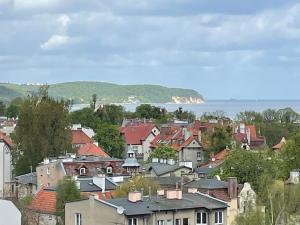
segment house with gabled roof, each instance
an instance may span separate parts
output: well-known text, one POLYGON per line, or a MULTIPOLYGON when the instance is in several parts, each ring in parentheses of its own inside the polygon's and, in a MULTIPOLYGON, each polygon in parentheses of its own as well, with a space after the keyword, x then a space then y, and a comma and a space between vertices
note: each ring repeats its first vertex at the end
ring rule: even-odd
POLYGON ((141 159, 141 161, 147 161, 151 151, 150 147, 151 143, 154 139, 160 132, 158 128, 154 123, 150 122, 145 122, 147 123, 127 123, 124 127, 120 127, 119 130, 124 139, 126 144, 125 153, 128 151, 128 148, 132 148, 133 151, 135 151, 135 155, 137 159, 141 159))
POLYGON ((84 145, 77 151, 79 156, 93 156, 106 157, 110 157, 104 150, 104 149, 100 147, 95 144, 91 143, 88 143, 84 145))
POLYGON ((205 154, 201 142, 200 143, 201 138, 198 133, 193 130, 194 129, 190 129, 183 127, 179 127, 165 126, 161 128, 161 133, 155 137, 155 138, 151 143, 151 147, 153 150, 160 145, 169 145, 177 151, 177 157, 179 162, 184 161, 188 161, 192 162, 193 169, 204 163, 205 159, 205 154))

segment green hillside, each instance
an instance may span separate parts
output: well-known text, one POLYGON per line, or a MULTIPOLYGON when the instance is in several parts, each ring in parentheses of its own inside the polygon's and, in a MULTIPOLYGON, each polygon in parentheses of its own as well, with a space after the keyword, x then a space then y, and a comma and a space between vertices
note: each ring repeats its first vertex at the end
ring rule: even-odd
MULTIPOLYGON (((50 85, 49 94, 54 97, 57 98, 69 99, 74 101, 74 103, 89 103, 93 94, 96 94, 98 99, 104 103, 130 103, 134 102, 151 103, 163 103, 174 102, 172 99, 173 96, 179 97, 183 101, 190 101, 190 98, 193 98, 192 101, 199 101, 203 100, 202 96, 198 92, 189 89, 169 88, 157 85, 121 85, 99 82, 70 82, 66 83, 62 83, 50 85)), ((16 84, 0 83, 0 100, 8 101, 19 96, 24 97, 33 92, 37 91, 39 87, 38 85, 20 85, 16 84)))

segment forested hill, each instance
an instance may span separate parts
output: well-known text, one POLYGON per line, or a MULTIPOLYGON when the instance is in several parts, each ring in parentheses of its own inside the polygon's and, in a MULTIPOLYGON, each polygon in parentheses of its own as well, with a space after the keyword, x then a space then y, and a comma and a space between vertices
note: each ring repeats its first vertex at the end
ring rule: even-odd
MULTIPOLYGON (((98 82, 70 82, 66 83, 59 83, 50 85, 49 93, 52 97, 60 99, 60 98, 73 100, 76 103, 90 103, 93 94, 96 94, 98 99, 104 103, 170 103, 168 102, 177 103, 203 103, 203 98, 199 93, 191 89, 169 88, 157 85, 119 85, 110 83, 98 82)), ((0 83, 0 100, 5 101, 9 101, 17 97, 24 97, 33 92, 37 92, 40 86, 36 85, 3 83, 0 83)))

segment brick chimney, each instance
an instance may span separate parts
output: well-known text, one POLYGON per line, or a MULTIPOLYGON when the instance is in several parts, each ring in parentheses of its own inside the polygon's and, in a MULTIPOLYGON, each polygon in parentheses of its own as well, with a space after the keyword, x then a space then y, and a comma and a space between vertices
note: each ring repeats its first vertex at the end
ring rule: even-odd
POLYGON ((134 203, 142 200, 142 193, 137 191, 133 191, 135 192, 129 192, 128 197, 128 201, 133 202, 134 202, 134 203))
POLYGON ((237 193, 238 185, 237 178, 235 177, 229 177, 228 180, 228 194, 230 199, 237 198, 237 193))
POLYGON ((177 190, 167 190, 166 193, 166 198, 169 199, 182 199, 182 191, 179 189, 175 189, 177 190))

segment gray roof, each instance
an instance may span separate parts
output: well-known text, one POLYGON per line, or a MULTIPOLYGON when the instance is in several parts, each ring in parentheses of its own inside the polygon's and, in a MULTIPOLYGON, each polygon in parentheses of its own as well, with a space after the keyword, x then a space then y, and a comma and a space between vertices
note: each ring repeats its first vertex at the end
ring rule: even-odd
POLYGON ((153 170, 154 173, 158 176, 168 173, 172 172, 181 168, 187 168, 187 167, 176 165, 171 165, 163 163, 150 163, 145 165, 144 164, 144 168, 148 171, 153 170))
POLYGON ((140 165, 137 160, 136 158, 126 158, 124 164, 123 163, 122 167, 140 167, 140 165))
POLYGON ((166 211, 186 209, 204 208, 207 209, 224 209, 229 206, 224 202, 213 198, 203 194, 197 193, 194 194, 190 193, 184 193, 182 199, 166 199, 165 197, 161 197, 153 196, 150 201, 149 197, 143 199, 145 200, 134 203, 127 200, 127 198, 123 198, 111 199, 106 202, 114 205, 118 207, 122 207, 125 209, 124 214, 128 216, 139 215, 151 214, 157 211, 166 211))
POLYGON ((183 185, 186 187, 191 188, 209 189, 223 189, 228 187, 228 182, 222 181, 215 179, 206 179, 203 178, 189 182, 183 185))
POLYGON ((18 183, 25 184, 32 184, 37 185, 37 176, 36 172, 32 172, 34 173, 30 173, 22 175, 15 177, 15 179, 18 183))
POLYGON ((152 179, 158 183, 159 185, 163 186, 167 185, 170 186, 174 186, 175 188, 176 184, 176 183, 180 184, 182 180, 181 177, 171 176, 167 177, 154 177, 149 179, 152 179))
POLYGON ((214 168, 202 167, 198 167, 200 168, 195 168, 195 172, 199 174, 208 174, 212 173, 215 169, 214 168))

